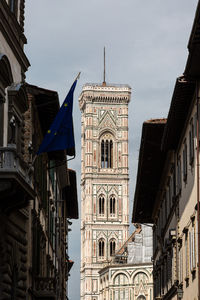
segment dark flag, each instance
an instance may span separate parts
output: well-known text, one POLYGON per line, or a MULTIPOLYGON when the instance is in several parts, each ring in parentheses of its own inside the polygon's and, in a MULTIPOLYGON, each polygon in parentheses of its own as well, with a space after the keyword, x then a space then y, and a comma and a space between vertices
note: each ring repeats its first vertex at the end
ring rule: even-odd
POLYGON ((65 99, 50 128, 47 132, 41 144, 37 153, 37 155, 38 155, 44 152, 48 152, 62 150, 67 150, 67 154, 71 156, 75 156, 75 145, 73 127, 73 120, 72 116, 73 106, 73 95, 75 87, 76 87, 77 80, 77 78, 71 87, 65 99))

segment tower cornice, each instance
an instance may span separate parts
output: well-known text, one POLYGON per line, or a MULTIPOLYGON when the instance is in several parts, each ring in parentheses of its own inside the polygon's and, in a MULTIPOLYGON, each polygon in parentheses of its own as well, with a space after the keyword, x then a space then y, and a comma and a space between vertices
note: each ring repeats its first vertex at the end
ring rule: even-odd
POLYGON ((92 102, 96 103, 119 104, 128 104, 130 100, 131 96, 131 88, 129 85, 123 84, 110 84, 102 85, 94 83, 88 83, 83 86, 82 92, 79 98, 79 101, 80 109, 83 109, 85 103, 92 103, 92 102))
POLYGON ((87 91, 112 91, 116 92, 121 91, 127 91, 131 92, 131 87, 127 84, 114 84, 112 83, 104 85, 96 83, 85 83, 83 87, 82 92, 87 91))

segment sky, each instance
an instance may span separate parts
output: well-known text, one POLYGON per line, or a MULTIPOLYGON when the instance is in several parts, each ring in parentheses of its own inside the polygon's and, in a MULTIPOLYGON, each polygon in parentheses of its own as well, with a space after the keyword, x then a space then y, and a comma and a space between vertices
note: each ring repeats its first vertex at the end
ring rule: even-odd
MULTIPOLYGON (((28 42, 24 49, 31 64, 26 76, 26 82, 45 88, 58 91, 61 104, 64 99, 71 85, 80 70, 81 74, 74 95, 74 122, 77 157, 69 163, 69 167, 76 170, 78 179, 77 188, 80 202, 81 144, 81 117, 78 100, 82 87, 85 83, 101 83, 103 79, 103 48, 106 47, 106 83, 130 84, 132 91, 132 97, 129 107, 129 159, 130 181, 130 218, 132 211, 142 125, 144 121, 149 119, 167 117, 169 107, 176 79, 183 74, 188 54, 187 46, 196 10, 197 0, 72 0, 26 0, 25 15, 25 32, 28 42)), ((80 300, 79 282, 80 278, 80 220, 73 221, 72 230, 69 234, 69 241, 70 245, 69 252, 70 258, 75 261, 69 281, 69 300, 80 300)))

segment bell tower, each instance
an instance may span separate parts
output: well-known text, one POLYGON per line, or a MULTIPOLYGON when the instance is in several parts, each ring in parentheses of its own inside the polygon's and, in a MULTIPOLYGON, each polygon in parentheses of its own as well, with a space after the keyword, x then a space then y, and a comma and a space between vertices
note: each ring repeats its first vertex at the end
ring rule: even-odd
POLYGON ((107 262, 111 260, 116 250, 119 249, 128 237, 129 221, 129 194, 128 183, 129 179, 128 166, 128 105, 131 95, 131 88, 127 85, 122 85, 106 84, 105 79, 103 84, 84 84, 79 100, 80 109, 82 114, 81 125, 82 129, 81 140, 81 239, 81 300, 99 300, 99 288, 102 283, 99 280, 99 271, 107 262))

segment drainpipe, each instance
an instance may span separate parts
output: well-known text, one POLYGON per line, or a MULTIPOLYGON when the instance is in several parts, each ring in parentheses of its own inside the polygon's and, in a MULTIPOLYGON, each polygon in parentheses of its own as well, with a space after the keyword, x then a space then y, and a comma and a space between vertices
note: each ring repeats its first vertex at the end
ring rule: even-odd
POLYGON ((196 82, 196 89, 197 107, 197 125, 196 123, 197 129, 196 127, 197 131, 197 214, 198 232, 198 300, 200 300, 200 213, 199 196, 199 104, 198 87, 198 82, 196 82))

